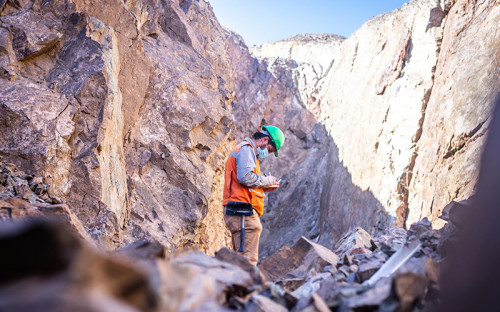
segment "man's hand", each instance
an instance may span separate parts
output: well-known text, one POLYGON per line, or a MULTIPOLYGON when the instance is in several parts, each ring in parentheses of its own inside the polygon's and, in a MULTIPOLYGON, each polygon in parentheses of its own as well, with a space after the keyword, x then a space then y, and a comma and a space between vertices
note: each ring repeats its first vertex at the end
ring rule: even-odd
POLYGON ((274 191, 279 188, 279 181, 277 181, 275 177, 271 176, 267 176, 269 177, 264 177, 265 180, 266 178, 266 182, 270 182, 265 184, 267 185, 263 187, 263 191, 265 192, 269 192, 274 191))
POLYGON ((276 190, 280 187, 279 186, 277 187, 266 187, 268 188, 264 187, 263 190, 265 192, 271 192, 276 190))
POLYGON ((265 176, 264 178, 263 176, 263 181, 265 184, 264 188, 267 187, 271 186, 276 185, 276 178, 272 176, 265 176))

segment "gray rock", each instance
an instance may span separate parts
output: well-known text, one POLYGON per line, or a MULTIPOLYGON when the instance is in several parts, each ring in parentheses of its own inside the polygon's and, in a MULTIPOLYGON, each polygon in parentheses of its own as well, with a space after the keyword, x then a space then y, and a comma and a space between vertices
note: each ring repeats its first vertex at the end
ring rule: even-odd
POLYGON ((454 225, 459 228, 463 226, 467 221, 467 209, 471 209, 472 201, 473 201, 472 197, 468 199, 460 202, 453 201, 446 205, 443 209, 440 219, 450 222, 454 225))
POLYGON ((246 308, 247 311, 258 312, 273 312, 275 311, 282 312, 289 311, 285 307, 264 296, 263 296, 256 294, 257 295, 252 295, 246 308))
POLYGON ((369 279, 372 275, 376 273, 381 266, 386 262, 387 258, 383 256, 384 255, 377 253, 373 253, 370 258, 369 258, 363 261, 361 261, 358 267, 357 278, 358 281, 362 282, 369 279))
POLYGON ((247 258, 243 257, 241 254, 227 248, 223 248, 215 253, 215 258, 221 261, 227 262, 236 265, 250 274, 253 280, 255 286, 262 285, 265 283, 265 278, 260 270, 249 262, 247 258))
MULTIPOLYGON (((279 284, 267 283, 265 288, 259 292, 259 295, 266 297, 273 300, 273 301, 290 310, 295 307, 299 299, 291 293, 292 290, 288 288, 282 287, 282 285, 290 286, 290 283, 286 284, 281 283, 279 284)), ((304 281, 300 284, 302 285, 304 281)), ((296 287, 297 289, 300 285, 296 287)))
POLYGON ((296 290, 291 293, 296 297, 299 298, 296 309, 300 309, 306 307, 310 302, 313 294, 317 292, 321 287, 323 283, 331 278, 331 273, 319 273, 310 279, 296 290))
POLYGON ((346 255, 351 255, 352 251, 358 248, 371 248, 372 246, 371 242, 372 238, 370 234, 361 228, 359 227, 344 235, 337 243, 335 247, 335 253, 342 257, 346 255))
POLYGON ((371 288, 364 291, 357 295, 351 297, 344 301, 344 305, 349 308, 355 310, 362 310, 363 308, 367 308, 379 306, 384 301, 390 296, 391 292, 391 279, 382 279, 371 288))
POLYGON ((262 263, 259 267, 267 278, 268 277, 271 281, 276 281, 284 278, 288 279, 293 278, 304 278, 312 269, 316 272, 321 272, 326 265, 336 265, 340 258, 326 247, 314 243, 303 237, 292 247, 285 246, 262 263))

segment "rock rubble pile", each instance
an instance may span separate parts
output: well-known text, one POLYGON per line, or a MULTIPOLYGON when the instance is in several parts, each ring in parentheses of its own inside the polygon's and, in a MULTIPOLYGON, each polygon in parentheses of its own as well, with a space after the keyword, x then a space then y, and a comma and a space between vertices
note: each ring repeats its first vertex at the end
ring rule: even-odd
MULTIPOLYGON (((283 247, 262 262, 258 268, 253 266, 242 256, 226 248, 221 249, 212 257, 194 250, 172 252, 157 242, 138 241, 112 252, 105 253, 92 246, 85 230, 64 204, 41 203, 42 199, 33 191, 32 203, 23 198, 23 193, 17 193, 10 182, 3 182, 0 206, 0 247, 3 255, 0 262, 0 311, 29 311, 36 307, 38 311, 61 311, 78 309, 84 311, 307 311, 424 311, 439 304, 439 284, 440 266, 446 257, 447 249, 460 223, 460 212, 467 203, 451 203, 442 217, 451 222, 441 230, 433 230, 427 218, 415 224, 408 231, 391 226, 375 238, 359 227, 345 234, 331 250, 303 237, 295 245, 283 247), (393 268, 394 273, 372 282, 373 275, 403 248, 417 241, 419 247, 413 255, 393 268)), ((2 162, 3 179, 36 189, 26 178, 30 176, 17 170, 13 165, 2 162)))
POLYGON ((12 221, 22 217, 29 218, 45 218, 56 219, 70 225, 70 229, 79 237, 92 242, 84 227, 75 215, 66 204, 63 204, 59 198, 54 196, 49 196, 48 192, 50 185, 43 183, 43 178, 19 170, 14 164, 6 162, 0 156, 0 222, 12 221))
POLYGON ((359 228, 347 234, 336 250, 342 257, 322 246, 303 238, 293 246, 286 246, 263 262, 259 270, 240 255, 226 248, 221 249, 214 257, 195 251, 172 253, 158 243, 143 241, 137 242, 111 253, 103 253, 70 233, 67 224, 33 220, 27 223, 15 223, 9 227, 1 226, 0 245, 5 255, 0 260, 0 270, 3 277, 0 283, 0 311, 29 311, 35 307, 42 307, 41 311, 60 311, 75 309, 83 311, 225 311, 233 310, 258 311, 422 311, 439 303, 439 263, 443 258, 438 252, 440 233, 430 229, 428 221, 417 224, 408 233, 409 237, 417 235, 430 245, 423 247, 391 276, 381 279, 373 285, 365 283, 406 241, 404 230, 391 228, 383 235, 369 240, 368 244, 362 243, 367 233, 359 228), (282 269, 278 272, 267 271, 274 265, 282 269))
POLYGON ((49 197, 48 192, 50 185, 43 183, 43 179, 41 177, 37 177, 33 174, 27 174, 19 170, 14 164, 5 162, 1 156, 0 158, 0 166, 1 170, 0 175, 0 198, 1 200, 17 196, 21 199, 27 201, 32 204, 41 203, 56 204, 60 204, 61 200, 56 197, 49 197))

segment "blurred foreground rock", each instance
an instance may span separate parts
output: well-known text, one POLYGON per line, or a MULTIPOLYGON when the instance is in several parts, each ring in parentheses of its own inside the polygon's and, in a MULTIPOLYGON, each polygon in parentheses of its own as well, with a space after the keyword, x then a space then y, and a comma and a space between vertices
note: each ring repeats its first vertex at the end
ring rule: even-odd
MULTIPOLYGON (((260 267, 253 266, 241 255, 225 248, 218 251, 214 257, 195 250, 171 252, 159 242, 140 240, 113 252, 103 253, 77 235, 78 231, 67 229, 76 225, 28 216, 0 223, 0 277, 0 311, 66 311, 70 310, 91 311, 321 311, 427 311, 440 303, 440 291, 439 280, 441 265, 447 254, 443 247, 454 235, 448 235, 452 223, 439 230, 433 230, 427 218, 413 225, 409 231, 391 227, 376 237, 372 237, 359 227, 346 234, 336 245, 341 257, 326 247, 302 238, 293 246, 285 246, 263 262, 260 267), (409 244, 414 246, 417 241, 418 250, 389 269, 390 273, 374 281, 374 274, 389 263, 409 244)), ((449 213, 454 215, 457 205, 451 205, 449 213)))
POLYGON ((2 253, 0 260, 0 311, 144 311, 154 311, 158 306, 159 299, 146 275, 126 261, 100 253, 67 231, 67 227, 62 224, 38 220, 22 223, 1 224, 0 241, 0 249, 2 253))
POLYGON ((183 311, 223 311, 234 296, 243 298, 261 287, 262 280, 255 284, 254 276, 235 264, 219 260, 199 252, 188 252, 179 254, 166 259, 161 246, 154 243, 139 243, 112 254, 107 254, 100 252, 71 233, 65 224, 43 220, 27 220, 20 222, 0 223, 0 248, 2 252, 0 259, 0 311, 183 311))

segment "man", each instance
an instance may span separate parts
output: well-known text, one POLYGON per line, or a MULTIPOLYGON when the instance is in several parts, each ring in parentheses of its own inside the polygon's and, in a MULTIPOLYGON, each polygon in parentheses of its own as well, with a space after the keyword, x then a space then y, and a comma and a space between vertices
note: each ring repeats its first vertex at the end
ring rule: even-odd
POLYGON ((273 191, 279 187, 279 183, 275 177, 261 175, 259 161, 268 156, 269 153, 274 153, 276 158, 284 142, 283 132, 279 128, 272 126, 263 126, 262 131, 255 133, 252 138, 247 137, 233 149, 226 162, 223 204, 225 208, 224 219, 232 235, 233 249, 242 253, 254 266, 258 262, 258 246, 262 227, 260 219, 263 213, 265 192, 273 191), (248 206, 251 215, 239 215, 232 210, 233 205, 248 206), (244 243, 241 247, 241 240, 242 226, 244 226, 244 243))

